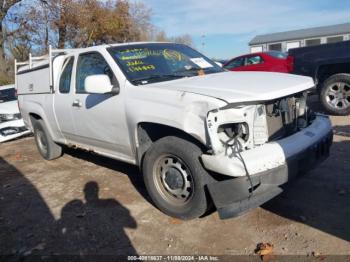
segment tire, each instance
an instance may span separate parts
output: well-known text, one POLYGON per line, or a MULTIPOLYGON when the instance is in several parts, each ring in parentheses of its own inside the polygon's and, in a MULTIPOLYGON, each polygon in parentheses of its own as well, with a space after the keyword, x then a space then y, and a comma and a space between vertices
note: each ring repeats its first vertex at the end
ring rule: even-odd
POLYGON ((56 144, 52 139, 48 132, 43 120, 35 120, 33 124, 35 141, 39 152, 44 159, 48 160, 52 160, 57 158, 61 156, 62 154, 62 147, 56 144))
POLYGON ((328 113, 335 115, 340 115, 344 116, 350 114, 350 74, 337 74, 330 77, 324 81, 321 87, 320 94, 320 100, 323 106, 328 113))
POLYGON ((170 216, 185 220, 197 218, 203 215, 207 210, 210 205, 209 200, 206 195, 205 189, 205 185, 210 177, 203 167, 200 161, 200 156, 202 152, 200 148, 194 144, 178 137, 169 136, 160 139, 154 143, 146 153, 142 166, 145 185, 151 198, 154 203, 161 211, 170 216))

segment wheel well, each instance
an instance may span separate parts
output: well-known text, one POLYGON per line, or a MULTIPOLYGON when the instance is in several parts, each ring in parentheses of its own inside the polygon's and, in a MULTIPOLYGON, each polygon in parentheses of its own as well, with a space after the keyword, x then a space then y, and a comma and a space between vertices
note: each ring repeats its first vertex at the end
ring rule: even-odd
POLYGON ((164 137, 169 136, 174 136, 179 137, 195 144, 200 147, 203 152, 208 150, 208 147, 199 140, 180 129, 165 125, 156 123, 143 122, 138 124, 137 129, 137 136, 138 144, 137 157, 138 163, 141 168, 142 164, 142 161, 145 154, 152 144, 156 141, 164 137))
POLYGON ((32 126, 35 120, 39 120, 43 118, 39 115, 34 113, 29 113, 30 118, 32 126))
POLYGON ((316 77, 318 84, 319 85, 320 85, 327 79, 331 76, 335 74, 344 73, 350 73, 350 63, 338 63, 340 64, 335 64, 321 65, 318 69, 316 77))

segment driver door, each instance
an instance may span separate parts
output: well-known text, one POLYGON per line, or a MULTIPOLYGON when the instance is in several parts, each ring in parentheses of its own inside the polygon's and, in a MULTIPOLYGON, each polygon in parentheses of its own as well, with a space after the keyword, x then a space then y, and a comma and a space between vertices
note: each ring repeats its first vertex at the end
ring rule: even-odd
POLYGON ((119 85, 114 73, 102 54, 98 52, 81 53, 77 59, 75 85, 75 92, 72 104, 72 112, 75 124, 75 141, 85 148, 126 160, 132 157, 128 128, 126 122, 123 93, 121 89, 119 94, 96 94, 88 93, 85 89, 85 80, 88 76, 104 74, 108 76, 112 84, 119 85))

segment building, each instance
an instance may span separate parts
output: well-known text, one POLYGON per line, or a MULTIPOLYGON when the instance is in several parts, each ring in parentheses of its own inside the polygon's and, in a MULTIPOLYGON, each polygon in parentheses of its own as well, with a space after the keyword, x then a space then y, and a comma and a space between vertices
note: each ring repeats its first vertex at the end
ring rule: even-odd
POLYGON ((249 43, 251 53, 258 52, 274 50, 279 51, 288 51, 288 49, 300 47, 317 45, 327 43, 333 43, 348 40, 350 40, 350 23, 327 26, 305 29, 282 32, 260 35, 255 36, 249 43))

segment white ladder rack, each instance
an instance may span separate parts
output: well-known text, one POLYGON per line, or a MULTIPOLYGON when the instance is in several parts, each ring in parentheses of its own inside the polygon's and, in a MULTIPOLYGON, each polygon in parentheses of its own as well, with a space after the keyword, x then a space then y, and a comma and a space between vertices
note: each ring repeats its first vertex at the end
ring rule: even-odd
POLYGON ((35 70, 35 66, 34 62, 38 62, 47 60, 49 65, 49 70, 50 74, 49 78, 51 91, 53 87, 53 72, 52 67, 53 59, 56 55, 63 54, 67 54, 72 52, 76 50, 77 49, 53 49, 51 45, 50 44, 48 55, 38 56, 36 57, 29 53, 29 60, 24 62, 19 62, 15 59, 14 63, 15 83, 15 87, 17 90, 17 75, 19 67, 24 66, 29 66, 28 70, 35 70))

